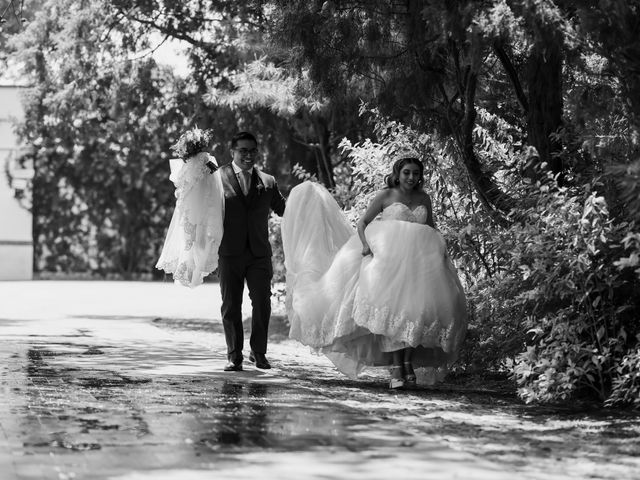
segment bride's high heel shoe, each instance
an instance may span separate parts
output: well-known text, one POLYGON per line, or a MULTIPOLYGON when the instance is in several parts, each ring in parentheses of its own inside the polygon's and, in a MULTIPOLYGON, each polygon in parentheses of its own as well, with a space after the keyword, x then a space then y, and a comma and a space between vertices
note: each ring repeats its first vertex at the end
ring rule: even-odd
POLYGON ((389 388, 393 390, 396 389, 400 389, 404 387, 405 381, 403 377, 403 370, 402 366, 398 365, 397 366, 393 365, 390 369, 391 378, 390 379, 389 388))
POLYGON ((415 373, 411 362, 404 362, 404 371, 405 373, 404 378, 405 386, 412 388, 416 386, 417 382, 417 378, 415 373))

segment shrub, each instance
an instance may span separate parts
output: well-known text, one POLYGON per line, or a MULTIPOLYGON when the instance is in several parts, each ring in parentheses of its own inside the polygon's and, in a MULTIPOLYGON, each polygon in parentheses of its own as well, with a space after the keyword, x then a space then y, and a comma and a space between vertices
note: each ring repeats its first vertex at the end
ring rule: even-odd
POLYGON ((527 402, 549 402, 566 401, 578 397, 594 397, 606 405, 639 404, 640 382, 638 378, 640 329, 637 324, 640 301, 638 282, 640 275, 640 235, 634 234, 635 226, 611 215, 599 181, 565 177, 568 187, 559 187, 553 177, 540 174, 540 181, 533 183, 520 175, 521 166, 529 161, 530 150, 514 151, 503 147, 509 139, 495 139, 487 129, 479 127, 476 133, 485 147, 481 154, 487 157, 503 155, 503 164, 511 166, 496 173, 512 196, 513 208, 507 218, 497 219, 482 207, 447 142, 434 136, 419 134, 400 124, 377 118, 376 131, 379 143, 368 140, 355 145, 345 141, 341 146, 351 159, 353 188, 348 195, 341 191, 340 200, 354 220, 361 215, 372 193, 382 187, 382 179, 391 167, 382 154, 392 142, 408 142, 421 153, 426 162, 426 190, 432 196, 437 227, 443 234, 466 291, 469 305, 469 330, 456 370, 479 371, 510 371, 520 396, 527 402))
POLYGON ((565 401, 579 394, 593 393, 602 402, 610 395, 622 361, 630 350, 636 348, 638 329, 635 318, 640 300, 634 290, 633 276, 619 270, 615 264, 627 226, 611 221, 605 200, 589 186, 580 189, 552 188, 542 186, 533 207, 518 212, 519 220, 496 236, 494 246, 503 260, 501 273, 483 293, 493 298, 507 291, 513 294, 504 298, 504 307, 499 315, 505 324, 515 318, 521 325, 521 333, 529 333, 526 349, 517 355, 513 372, 521 397, 527 401, 565 401))
POLYGON ((280 226, 281 222, 281 218, 274 214, 272 214, 269 219, 268 225, 269 233, 269 240, 272 247, 272 256, 273 274, 272 283, 279 283, 285 281, 284 253, 282 243, 280 226))

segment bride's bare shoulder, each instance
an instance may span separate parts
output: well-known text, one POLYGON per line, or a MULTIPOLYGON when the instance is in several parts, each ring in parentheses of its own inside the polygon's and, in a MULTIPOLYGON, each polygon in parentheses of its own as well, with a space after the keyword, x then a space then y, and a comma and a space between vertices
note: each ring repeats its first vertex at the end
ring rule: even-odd
POLYGON ((388 206, 392 203, 396 201, 396 197, 393 190, 389 188, 385 188, 378 191, 374 197, 374 201, 380 204, 382 208, 386 208, 388 206))

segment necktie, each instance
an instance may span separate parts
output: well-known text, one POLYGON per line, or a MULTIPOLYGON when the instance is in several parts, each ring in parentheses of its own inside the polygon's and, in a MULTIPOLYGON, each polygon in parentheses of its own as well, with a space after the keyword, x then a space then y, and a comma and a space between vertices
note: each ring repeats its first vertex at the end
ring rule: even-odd
POLYGON ((251 179, 251 173, 248 171, 242 170, 239 176, 241 188, 243 192, 244 195, 247 196, 249 191, 251 179))

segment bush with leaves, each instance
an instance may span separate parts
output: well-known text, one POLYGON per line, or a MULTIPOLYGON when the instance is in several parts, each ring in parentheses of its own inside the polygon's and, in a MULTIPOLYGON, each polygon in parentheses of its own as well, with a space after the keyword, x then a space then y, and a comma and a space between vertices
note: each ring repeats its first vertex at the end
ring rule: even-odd
POLYGON ((624 356, 616 367, 615 375, 613 379, 611 395, 605 400, 605 405, 610 406, 626 406, 631 405, 636 409, 640 409, 640 348, 637 348, 633 351, 631 351, 624 356))
POLYGON ((193 126, 190 121, 200 100, 188 90, 186 83, 155 63, 151 58, 131 59, 139 46, 127 23, 115 21, 107 2, 81 2, 77 0, 45 1, 22 32, 11 39, 12 48, 24 68, 24 76, 32 85, 24 90, 25 119, 19 129, 22 142, 31 147, 24 161, 32 162, 35 172, 32 188, 36 269, 41 272, 88 272, 100 276, 136 277, 153 273, 175 202, 174 187, 168 179, 170 148, 183 129, 193 126))
POLYGON ((522 398, 527 401, 546 402, 565 401, 577 397, 593 396, 609 404, 628 403, 638 393, 637 352, 640 331, 635 321, 640 305, 635 268, 636 236, 629 233, 633 226, 612 217, 595 181, 582 186, 575 180, 572 187, 559 187, 551 176, 534 184, 519 174, 527 160, 528 150, 517 152, 488 128, 489 119, 481 119, 475 133, 477 139, 482 141, 480 154, 495 158, 502 154, 505 166, 499 174, 512 196, 514 207, 510 216, 501 220, 487 214, 474 194, 467 176, 460 173, 455 154, 448 149, 448 143, 434 135, 420 134, 403 125, 375 116, 379 144, 368 139, 355 145, 345 141, 341 147, 350 157, 353 187, 348 195, 338 195, 352 221, 361 215, 373 193, 383 186, 383 179, 392 167, 383 153, 396 141, 409 142, 421 153, 426 165, 426 190, 432 195, 437 226, 446 238, 450 254, 460 273, 469 300, 470 328, 456 369, 486 372, 499 370, 511 373, 522 398))
POLYGON ((626 228, 612 221, 603 198, 591 188, 558 188, 551 183, 529 187, 537 200, 534 205, 518 212, 518 217, 507 229, 497 230, 493 243, 496 253, 501 260, 501 267, 494 276, 477 283, 478 297, 501 299, 499 307, 484 311, 503 325, 516 324, 521 335, 526 334, 527 349, 516 356, 513 372, 521 397, 527 401, 565 401, 578 395, 594 393, 600 401, 606 401, 622 358, 637 345, 639 331, 633 318, 638 308, 638 295, 633 292, 632 277, 617 269, 613 263, 620 253, 619 245, 626 228))
MULTIPOLYGON (((452 151, 451 142, 436 135, 420 133, 398 122, 386 119, 374 111, 362 111, 373 123, 378 142, 368 139, 356 144, 344 140, 341 145, 343 154, 350 156, 349 168, 351 176, 349 188, 341 188, 339 183, 334 193, 340 203, 345 207, 347 216, 354 224, 363 213, 375 192, 384 187, 384 178, 391 170, 392 165, 385 153, 399 143, 411 145, 420 155, 425 165, 425 189, 432 199, 436 227, 443 235, 447 243, 449 254, 457 268, 469 299, 469 326, 466 339, 456 369, 485 371, 500 368, 506 355, 517 352, 521 345, 522 336, 517 335, 518 325, 504 324, 492 320, 496 317, 485 313, 500 308, 496 300, 477 298, 485 302, 476 303, 475 286, 479 279, 493 274, 496 259, 492 254, 490 241, 494 234, 495 222, 484 211, 470 184, 470 179, 452 151)), ((484 133, 487 145, 497 143, 489 141, 489 134, 484 133)))
POLYGON ((268 223, 269 235, 269 239, 272 249, 273 283, 280 283, 285 281, 284 250, 283 250, 281 234, 281 218, 276 215, 272 214, 269 219, 268 223))

